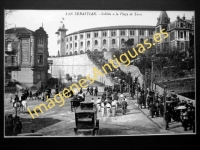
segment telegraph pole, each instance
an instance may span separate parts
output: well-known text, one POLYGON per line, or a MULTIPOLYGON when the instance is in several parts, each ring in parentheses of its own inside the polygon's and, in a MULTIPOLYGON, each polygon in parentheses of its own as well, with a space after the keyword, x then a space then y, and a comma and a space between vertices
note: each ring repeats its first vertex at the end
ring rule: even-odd
POLYGON ((165 126, 166 124, 165 118, 166 108, 166 99, 167 89, 166 91, 167 87, 165 83, 164 88, 164 109, 163 122, 165 126))

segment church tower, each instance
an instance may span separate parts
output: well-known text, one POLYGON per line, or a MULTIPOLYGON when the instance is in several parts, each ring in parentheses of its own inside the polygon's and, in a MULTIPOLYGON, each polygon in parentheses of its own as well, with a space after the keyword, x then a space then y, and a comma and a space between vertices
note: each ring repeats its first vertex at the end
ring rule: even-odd
MULTIPOLYGON (((167 31, 167 27, 170 22, 170 19, 167 14, 166 11, 161 11, 159 16, 160 17, 156 19, 158 20, 157 22, 155 31, 156 33, 160 33, 162 29, 166 29, 162 32, 166 32, 167 31)), ((156 53, 162 52, 167 53, 169 48, 168 42, 168 38, 164 39, 164 36, 165 35, 161 35, 161 39, 163 39, 161 42, 157 43, 156 44, 156 53)))
POLYGON ((57 32, 56 31, 57 37, 57 45, 58 49, 56 50, 58 50, 57 54, 59 55, 57 56, 65 56, 65 38, 67 29, 66 29, 64 24, 62 23, 59 28, 57 32))

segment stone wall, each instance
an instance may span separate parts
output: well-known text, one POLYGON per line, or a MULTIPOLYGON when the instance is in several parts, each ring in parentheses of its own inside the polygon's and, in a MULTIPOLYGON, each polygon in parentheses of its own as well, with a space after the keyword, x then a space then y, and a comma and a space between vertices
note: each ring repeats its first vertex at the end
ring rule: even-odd
MULTIPOLYGON (((75 79, 76 79, 77 76, 80 75, 84 77, 88 75, 90 75, 90 77, 93 77, 93 68, 96 67, 90 60, 87 55, 88 54, 79 54, 81 55, 68 56, 64 57, 60 57, 48 58, 48 60, 53 60, 52 71, 52 77, 57 78, 62 77, 64 83, 68 82, 66 79, 66 74, 68 74, 75 79)), ((98 81, 107 85, 112 85, 112 83, 110 79, 108 77, 104 76, 99 76, 97 80, 98 81)), ((51 67, 50 65, 48 72, 49 73, 51 73, 51 67)))

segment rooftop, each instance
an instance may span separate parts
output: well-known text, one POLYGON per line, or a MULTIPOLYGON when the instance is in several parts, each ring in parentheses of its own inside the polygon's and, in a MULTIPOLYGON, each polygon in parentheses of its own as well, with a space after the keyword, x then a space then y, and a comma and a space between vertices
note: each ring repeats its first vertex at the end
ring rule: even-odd
POLYGON ((24 27, 14 27, 6 30, 5 29, 5 34, 11 34, 24 33, 32 34, 35 32, 24 27))

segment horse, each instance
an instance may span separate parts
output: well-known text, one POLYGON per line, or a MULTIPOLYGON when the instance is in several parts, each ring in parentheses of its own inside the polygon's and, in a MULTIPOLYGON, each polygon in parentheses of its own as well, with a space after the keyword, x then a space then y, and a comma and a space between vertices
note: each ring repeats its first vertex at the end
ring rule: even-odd
POLYGON ((15 103, 13 107, 14 107, 14 110, 17 115, 17 111, 19 115, 20 111, 21 108, 22 110, 22 112, 25 113, 25 111, 27 108, 27 100, 21 100, 21 97, 19 102, 16 102, 14 101, 16 100, 12 99, 11 98, 10 103, 12 102, 13 103, 15 102, 15 103), (20 101, 21 101, 21 102, 20 103, 20 101))
POLYGON ((13 109, 14 107, 13 112, 15 112, 16 115, 20 113, 21 105, 22 104, 18 101, 19 102, 15 102, 15 100, 11 98, 10 103, 12 103, 13 109))

